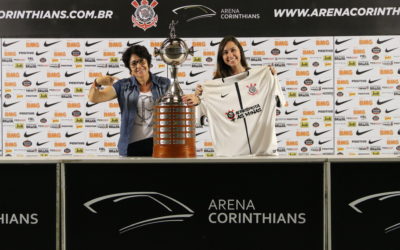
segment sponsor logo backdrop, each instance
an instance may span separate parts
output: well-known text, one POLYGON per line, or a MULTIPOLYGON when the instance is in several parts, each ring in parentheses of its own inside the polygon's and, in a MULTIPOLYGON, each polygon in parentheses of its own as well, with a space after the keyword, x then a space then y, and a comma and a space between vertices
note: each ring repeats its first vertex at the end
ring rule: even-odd
MULTIPOLYGON (((289 105, 278 110, 276 123, 280 155, 328 155, 335 154, 358 155, 400 154, 399 136, 400 111, 397 107, 400 102, 400 51, 397 47, 400 42, 400 36, 348 36, 344 37, 238 37, 251 67, 273 65, 277 70, 280 81, 289 105)), ((128 77, 128 70, 122 65, 121 55, 128 45, 139 44, 146 46, 150 51, 162 44, 163 38, 109 39, 34 39, 10 38, 1 40, 2 46, 2 123, 3 155, 12 156, 105 155, 116 155, 120 120, 118 102, 114 100, 106 103, 96 104, 88 102, 87 95, 92 81, 100 75, 113 75, 120 78, 128 77)), ((217 45, 221 38, 185 38, 186 42, 195 49, 195 54, 187 59, 179 69, 180 84, 185 93, 192 93, 196 85, 212 78, 216 65, 217 45)), ((207 126, 197 128, 197 146, 198 156, 213 156, 214 152, 207 126)), ((158 58, 154 58, 151 70, 154 74, 169 77, 168 67, 158 58)))

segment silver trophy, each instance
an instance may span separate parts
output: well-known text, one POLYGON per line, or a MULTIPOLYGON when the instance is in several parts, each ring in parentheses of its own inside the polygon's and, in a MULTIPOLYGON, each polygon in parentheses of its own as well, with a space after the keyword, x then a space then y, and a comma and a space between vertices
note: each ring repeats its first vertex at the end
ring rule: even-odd
POLYGON ((170 37, 164 41, 160 49, 155 48, 154 54, 161 57, 164 62, 171 67, 171 73, 173 78, 173 82, 170 86, 165 95, 161 97, 153 107, 154 110, 153 115, 154 122, 153 129, 154 138, 153 157, 160 158, 191 158, 196 156, 195 137, 195 108, 191 105, 184 104, 182 100, 183 92, 179 85, 177 77, 178 70, 178 66, 184 62, 189 54, 193 56, 193 46, 189 49, 185 42, 181 39, 176 37, 175 30, 175 26, 178 22, 172 21, 170 25, 170 37))
POLYGON ((178 78, 177 80, 178 66, 185 61, 188 55, 193 55, 194 51, 193 47, 189 48, 185 42, 181 39, 176 37, 175 31, 175 27, 178 22, 173 20, 169 26, 170 30, 170 34, 168 39, 164 40, 162 44, 160 49, 156 48, 154 50, 154 56, 160 56, 165 63, 171 67, 171 75, 174 80, 167 92, 160 100, 160 104, 164 103, 167 104, 178 103, 182 103, 182 97, 183 93, 179 85, 178 78))

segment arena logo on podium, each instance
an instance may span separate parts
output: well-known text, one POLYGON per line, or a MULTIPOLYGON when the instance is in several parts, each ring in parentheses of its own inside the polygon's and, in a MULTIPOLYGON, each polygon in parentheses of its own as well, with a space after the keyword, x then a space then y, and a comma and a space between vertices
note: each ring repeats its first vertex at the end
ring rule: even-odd
POLYGON ((137 27, 142 29, 145 31, 149 28, 158 26, 157 25, 158 20, 158 16, 155 12, 154 9, 158 4, 157 0, 153 0, 150 5, 148 0, 142 0, 140 4, 135 0, 131 2, 132 6, 136 9, 133 15, 132 16, 133 27, 137 27))
POLYGON ((161 193, 155 192, 126 192, 124 193, 116 193, 98 197, 84 203, 84 206, 91 212, 95 214, 103 213, 101 211, 107 210, 107 207, 111 205, 111 210, 118 214, 118 217, 126 217, 126 225, 118 229, 120 234, 127 232, 140 227, 162 223, 175 222, 182 222, 188 218, 192 217, 194 215, 194 211, 180 201, 161 193), (125 214, 117 209, 124 207, 128 213, 125 214))

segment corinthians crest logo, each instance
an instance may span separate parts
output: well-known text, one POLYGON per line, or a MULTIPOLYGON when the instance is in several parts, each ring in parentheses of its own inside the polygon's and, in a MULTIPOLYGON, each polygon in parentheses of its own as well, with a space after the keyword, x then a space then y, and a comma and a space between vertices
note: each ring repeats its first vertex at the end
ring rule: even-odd
POLYGON ((256 83, 252 84, 251 82, 250 84, 245 86, 249 89, 248 94, 251 95, 256 95, 258 93, 258 89, 256 87, 256 83))
POLYGON ((145 0, 142 0, 140 5, 136 0, 135 0, 131 2, 132 6, 136 8, 136 9, 132 17, 133 26, 138 27, 146 31, 147 29, 157 25, 158 17, 154 11, 154 6, 155 8, 158 4, 157 0, 153 0, 149 6, 149 1, 145 0))
POLYGON ((228 120, 229 118, 231 121, 235 121, 235 114, 234 110, 227 110, 229 111, 224 114, 227 116, 228 120))

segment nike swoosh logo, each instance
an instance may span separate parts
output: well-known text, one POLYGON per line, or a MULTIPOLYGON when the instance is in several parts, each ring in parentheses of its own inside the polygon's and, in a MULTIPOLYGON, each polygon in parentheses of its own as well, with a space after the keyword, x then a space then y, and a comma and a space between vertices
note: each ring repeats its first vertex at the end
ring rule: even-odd
POLYGON ((319 136, 330 131, 331 130, 328 130, 320 132, 314 131, 314 136, 319 136))
POLYGON ((319 140, 318 144, 321 145, 322 145, 332 140, 321 141, 319 140))
POLYGON ((338 106, 342 105, 343 104, 351 101, 353 99, 351 99, 344 101, 340 102, 339 100, 336 100, 335 104, 338 106))
POLYGON ((382 44, 388 41, 393 40, 393 38, 386 39, 384 40, 380 40, 378 37, 377 42, 377 44, 382 44))
POLYGON ((360 72, 357 68, 356 74, 359 75, 363 74, 372 70, 374 69, 372 68, 367 70, 361 71, 360 72))
POLYGON ((41 132, 37 132, 29 134, 26 132, 24 134, 25 139, 26 138, 27 138, 35 135, 40 133, 41 132))
POLYGON ((311 100, 307 100, 302 102, 297 103, 299 102, 296 102, 296 99, 293 103, 294 106, 298 106, 310 101, 311 100))
POLYGON ((369 129, 371 130, 368 130, 361 132, 357 130, 356 133, 357 136, 359 136, 369 132, 373 130, 374 129, 369 129))
POLYGON ((186 81, 185 85, 186 83, 186 85, 190 85, 197 82, 199 81, 191 81, 193 82, 186 81))
POLYGON ((228 95, 230 94, 228 93, 224 95, 221 94, 221 98, 224 98, 228 95))
POLYGON ((47 112, 43 112, 39 113, 41 112, 36 112, 36 116, 41 116, 49 112, 50 111, 45 111, 47 112))
POLYGON ((252 46, 256 46, 265 42, 269 40, 259 41, 261 42, 255 42, 253 39, 252 44, 252 46))
POLYGON ((98 104, 99 103, 93 103, 91 104, 87 102, 86 105, 87 108, 91 107, 98 104))
POLYGON ((287 111, 286 109, 285 114, 286 115, 288 115, 293 113, 297 111, 298 110, 291 111, 287 111))
POLYGON ((385 52, 388 53, 397 49, 399 48, 387 49, 386 47, 385 52))
POLYGON ((87 82, 86 80, 85 85, 88 86, 93 84, 93 82, 87 82))
POLYGON ((288 72, 290 70, 287 70, 279 72, 276 74, 278 75, 288 72))
POLYGON ((328 69, 323 71, 317 72, 317 70, 314 71, 314 75, 317 76, 326 72, 330 71, 330 69, 328 69))
POLYGON ((48 42, 46 41, 45 40, 44 47, 48 47, 53 45, 59 43, 60 41, 50 43, 46 43, 48 42))
POLYGON ((153 75, 157 75, 163 73, 165 71, 158 71, 160 72, 153 73, 153 75))
POLYGON ((36 51, 36 56, 39 56, 48 52, 49 51, 39 52, 36 51))
POLYGON ((346 48, 341 50, 335 49, 335 53, 337 54, 342 52, 348 49, 346 48))
POLYGON ((335 112, 335 114, 339 114, 344 112, 348 110, 349 109, 345 109, 345 110, 338 111, 337 109, 335 112))
POLYGON ((103 41, 99 41, 91 43, 90 44, 87 40, 85 44, 86 47, 90 47, 101 42, 103 41))
POLYGON ((97 142, 90 142, 92 143, 86 142, 86 146, 90 146, 99 142, 100 141, 95 141, 97 142))
POLYGON ((215 46, 220 44, 220 42, 213 43, 215 42, 211 41, 210 44, 210 46, 215 46))
POLYGON ((82 71, 76 71, 78 72, 71 73, 65 72, 65 77, 70 77, 77 74, 81 72, 82 71))
POLYGON ((46 142, 41 143, 37 142, 36 144, 37 146, 41 146, 48 143, 48 141, 46 142))
POLYGON ((48 104, 46 100, 44 107, 45 106, 47 108, 55 105, 61 103, 61 101, 49 104, 48 104))
POLYGON ((331 79, 323 81, 319 80, 318 83, 318 84, 322 84, 327 82, 331 80, 331 79))
POLYGON ((310 40, 311 39, 307 39, 299 42, 296 42, 296 40, 293 41, 293 45, 296 46, 306 42, 310 40))
POLYGON ((89 52, 85 51, 85 55, 88 56, 98 52, 98 51, 89 52))
POLYGON ((377 103, 377 105, 381 105, 391 101, 394 99, 389 99, 384 101, 380 101, 378 98, 377 103))
POLYGON ((90 116, 94 114, 99 112, 100 111, 96 111, 94 112, 86 112, 86 116, 90 116))
POLYGON ((131 43, 128 41, 127 44, 128 47, 132 47, 131 46, 141 43, 142 42, 144 41, 142 41, 131 43))
POLYGON ((49 81, 39 82, 37 80, 36 85, 37 86, 39 86, 44 84, 48 82, 49 81))
POLYGON ((339 45, 351 40, 351 38, 349 39, 347 39, 340 41, 336 39, 335 41, 335 45, 339 45))
POLYGON ((24 72, 23 76, 25 77, 29 77, 36 74, 40 72, 41 71, 36 71, 38 72, 28 73, 24 72))
POLYGON ((369 144, 373 144, 377 142, 382 140, 383 139, 379 139, 374 141, 369 140, 368 144, 369 142, 369 144))
POLYGON ((288 129, 287 131, 279 132, 281 133, 276 133, 276 135, 277 137, 290 131, 288 129))
POLYGON ((67 137, 68 138, 76 135, 82 133, 82 131, 81 131, 79 132, 78 132, 70 134, 67 132, 65 133, 65 137, 67 137))
POLYGON ((208 131, 205 131, 197 133, 196 132, 196 136, 198 136, 207 132, 208 131))
POLYGON ((16 41, 8 43, 7 44, 4 40, 3 45, 3 47, 7 47, 19 42, 20 41, 16 41))
POLYGON ((386 109, 385 112, 386 113, 390 113, 398 109, 398 108, 390 110, 386 109))
POLYGON ((289 51, 285 50, 285 54, 290 54, 298 50, 296 49, 294 50, 289 51))
POLYGON ((17 102, 6 104, 4 101, 3 106, 4 107, 6 108, 16 104, 20 102, 19 101, 17 102))
POLYGON ((112 134, 111 135, 109 131, 107 134, 107 137, 111 137, 115 136, 119 134, 119 132, 112 134))
POLYGON ((108 71, 106 75, 111 76, 117 75, 118 74, 124 71, 118 71, 120 72, 110 73, 108 71))
POLYGON ((194 74, 191 70, 190 75, 190 77, 193 77, 201 74, 207 71, 203 71, 195 73, 194 74))
POLYGON ((382 79, 370 80, 370 78, 368 82, 370 83, 370 84, 378 81, 382 79))

